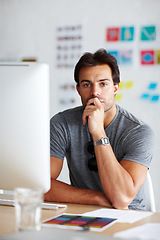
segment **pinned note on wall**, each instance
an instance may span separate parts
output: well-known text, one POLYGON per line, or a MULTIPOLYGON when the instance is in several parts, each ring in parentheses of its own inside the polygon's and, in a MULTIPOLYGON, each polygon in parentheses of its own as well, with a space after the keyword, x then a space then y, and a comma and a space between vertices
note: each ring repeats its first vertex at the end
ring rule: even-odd
POLYGON ((115 99, 117 101, 119 101, 123 99, 126 94, 126 91, 131 90, 133 89, 134 85, 134 81, 130 80, 126 81, 121 81, 119 85, 119 92, 116 94, 115 99))
POLYGON ((121 41, 133 41, 134 39, 134 27, 132 26, 130 27, 122 27, 121 30, 121 41))
POLYGON ((141 99, 146 101, 153 102, 159 102, 160 100, 160 91, 159 87, 158 82, 150 82, 143 93, 141 95, 141 99))
POLYGON ((141 64, 144 65, 144 64, 147 65, 153 65, 155 62, 155 57, 154 50, 142 50, 141 53, 141 64))
POLYGON ((156 40, 156 27, 154 26, 144 26, 142 27, 141 28, 141 41, 152 41, 156 40))

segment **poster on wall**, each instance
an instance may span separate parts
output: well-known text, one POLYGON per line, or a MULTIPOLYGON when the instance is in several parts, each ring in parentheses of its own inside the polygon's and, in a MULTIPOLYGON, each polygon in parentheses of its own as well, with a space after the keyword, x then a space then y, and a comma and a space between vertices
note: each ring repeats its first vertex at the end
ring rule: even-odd
POLYGON ((58 107, 59 111, 74 107, 80 104, 80 100, 76 91, 75 85, 76 85, 73 78, 73 74, 74 68, 77 62, 82 54, 83 48, 83 37, 82 26, 83 25, 79 24, 77 25, 73 25, 61 26, 57 27, 56 32, 56 66, 57 76, 61 76, 57 78, 58 84, 58 88, 59 94, 58 107))
POLYGON ((61 69, 67 69, 71 68, 72 69, 74 67, 75 63, 81 54, 82 50, 82 42, 83 38, 82 33, 82 26, 80 25, 75 25, 77 26, 71 25, 73 26, 63 26, 57 27, 56 34, 56 68, 61 69))

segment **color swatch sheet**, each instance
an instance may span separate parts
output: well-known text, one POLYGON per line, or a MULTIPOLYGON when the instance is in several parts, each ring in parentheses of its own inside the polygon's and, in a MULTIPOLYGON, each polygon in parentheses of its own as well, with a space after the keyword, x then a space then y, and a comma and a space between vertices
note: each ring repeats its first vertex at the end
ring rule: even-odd
POLYGON ((86 230, 97 231, 99 232, 104 230, 112 224, 116 222, 117 219, 113 218, 109 218, 93 217, 86 216, 73 214, 63 214, 59 216, 45 221, 44 220, 43 224, 50 227, 56 227, 72 229, 79 230, 86 230))

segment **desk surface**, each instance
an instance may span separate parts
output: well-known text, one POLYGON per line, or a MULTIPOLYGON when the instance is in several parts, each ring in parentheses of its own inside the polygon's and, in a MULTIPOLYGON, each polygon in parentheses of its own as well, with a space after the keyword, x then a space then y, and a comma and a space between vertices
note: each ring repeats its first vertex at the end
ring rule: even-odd
MULTIPOLYGON (((42 215, 41 219, 43 222, 43 220, 51 218, 61 214, 65 212, 66 213, 81 214, 90 211, 96 210, 101 208, 103 207, 90 205, 72 204, 67 204, 68 208, 60 208, 57 210, 42 210, 42 215)), ((6 235, 8 234, 15 233, 15 211, 14 207, 8 206, 0 206, 0 236, 6 235)), ((112 225, 108 228, 102 232, 97 234, 104 234, 112 236, 114 233, 131 228, 137 226, 147 223, 151 223, 152 222, 156 223, 160 223, 160 213, 156 212, 158 213, 154 213, 148 217, 144 218, 141 220, 131 224, 132 223, 118 223, 118 222, 112 225)))

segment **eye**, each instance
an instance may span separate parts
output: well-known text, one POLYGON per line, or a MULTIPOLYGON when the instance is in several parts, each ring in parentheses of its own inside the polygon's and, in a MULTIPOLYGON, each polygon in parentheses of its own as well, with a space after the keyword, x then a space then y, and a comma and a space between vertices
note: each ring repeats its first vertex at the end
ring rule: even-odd
POLYGON ((90 85, 90 83, 84 83, 82 86, 85 88, 89 87, 90 85))
POLYGON ((100 85, 102 87, 107 86, 107 82, 101 82, 100 85))

